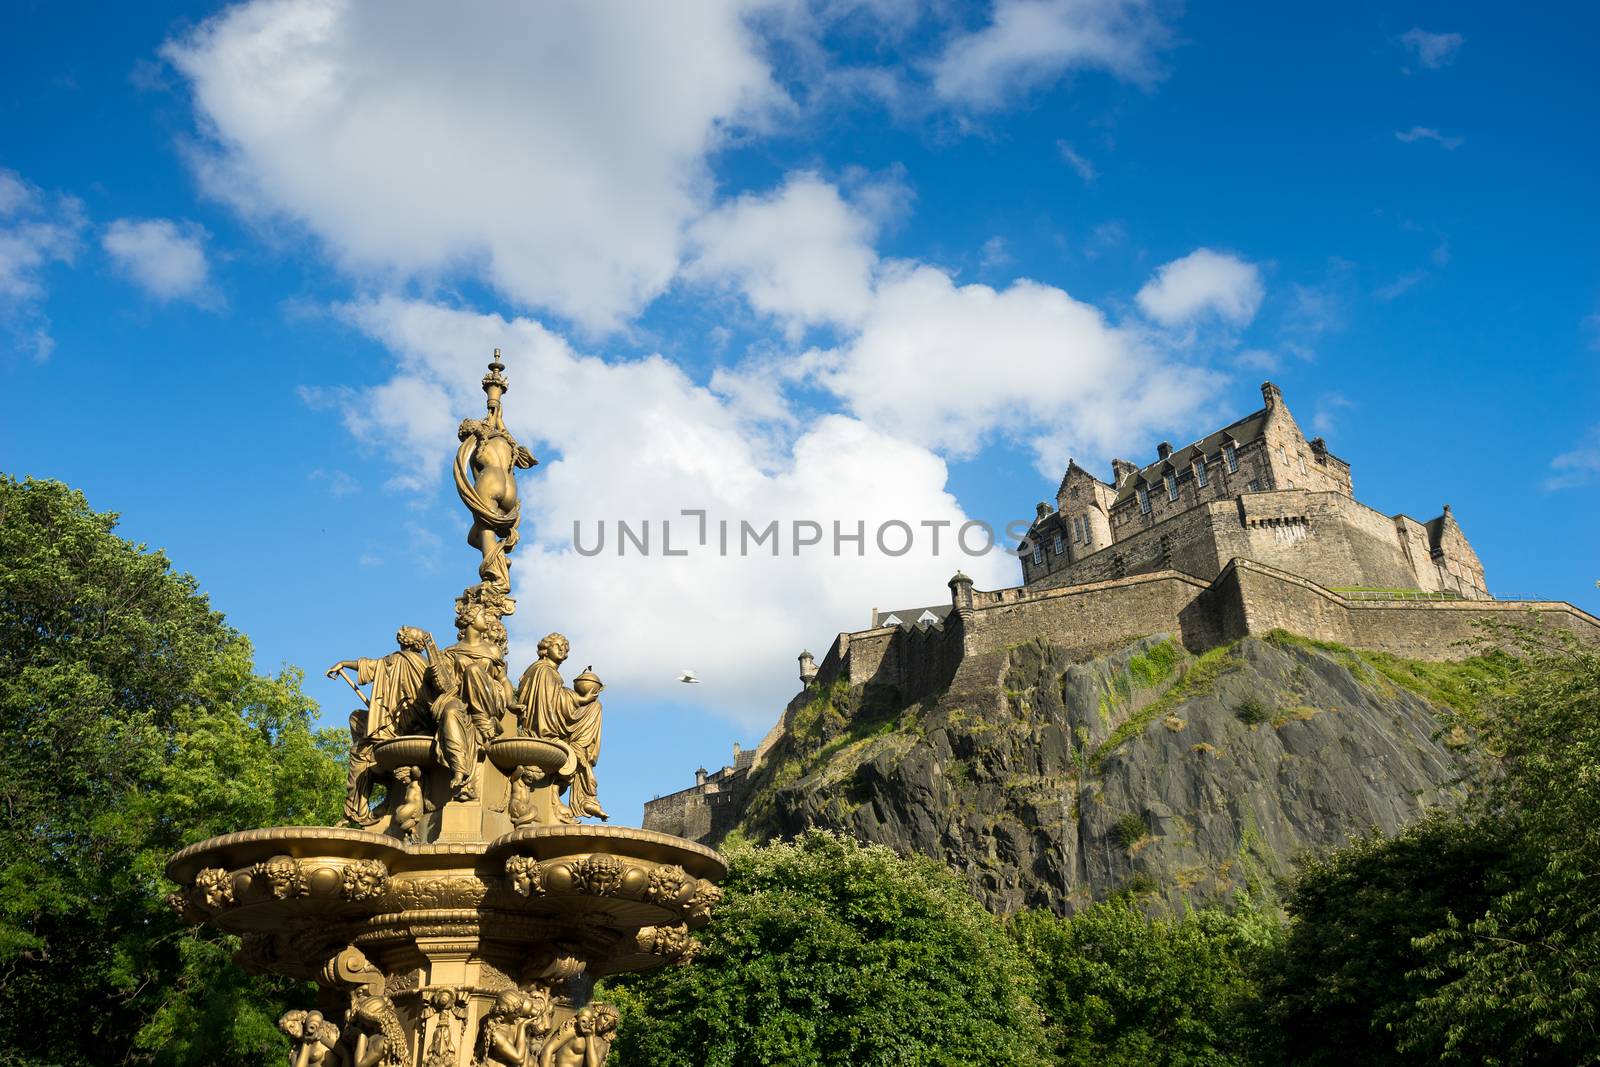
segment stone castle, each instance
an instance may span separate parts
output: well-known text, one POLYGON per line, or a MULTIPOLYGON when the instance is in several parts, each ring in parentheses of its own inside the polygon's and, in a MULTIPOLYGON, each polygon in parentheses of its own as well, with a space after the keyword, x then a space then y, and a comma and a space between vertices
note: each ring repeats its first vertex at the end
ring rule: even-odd
POLYGON ((1429 522, 1383 514, 1355 500, 1350 465, 1331 453, 1322 438, 1306 439, 1274 384, 1262 385, 1264 407, 1180 449, 1163 442, 1152 465, 1113 460, 1113 480, 1107 483, 1070 461, 1053 507, 1044 502, 1018 548, 1023 584, 993 591, 978 590, 963 573, 949 580, 949 602, 871 614, 868 629, 838 634, 820 663, 807 651, 799 656, 801 691, 755 752, 735 750, 735 763, 711 774, 701 770, 695 786, 647 803, 644 826, 697 840, 717 840, 738 822, 746 780, 784 731, 789 715, 834 684, 889 686, 906 705, 947 689, 964 662, 1036 639, 1090 656, 1143 635, 1169 634, 1192 652, 1279 629, 1312 638, 1419 659, 1457 659, 1482 618, 1532 619, 1600 641, 1600 620, 1566 602, 1495 599, 1488 591, 1483 567, 1448 505, 1429 522))
POLYGON ((1243 558, 1275 566, 1333 589, 1418 591, 1475 599, 1488 598, 1483 568, 1447 504, 1440 515, 1423 524, 1405 515, 1385 516, 1354 499, 1350 464, 1332 454, 1321 437, 1307 440, 1273 383, 1262 385, 1264 407, 1176 451, 1166 441, 1157 446, 1157 461, 1144 467, 1114 458, 1112 483, 1103 482, 1070 460, 1053 509, 1044 502, 1020 551, 1025 589, 1055 588, 1171 569, 1209 580, 1218 576, 1230 559, 1243 558))

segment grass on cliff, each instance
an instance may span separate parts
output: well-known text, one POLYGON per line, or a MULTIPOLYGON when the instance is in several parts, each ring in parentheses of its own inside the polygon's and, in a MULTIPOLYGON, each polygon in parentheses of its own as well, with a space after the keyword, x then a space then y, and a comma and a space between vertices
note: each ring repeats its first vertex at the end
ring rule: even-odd
MULTIPOLYGON (((1234 654, 1235 642, 1211 649, 1195 658, 1166 692, 1121 723, 1096 750, 1089 760, 1091 768, 1097 768, 1108 755, 1124 743, 1141 734, 1151 723, 1163 718, 1188 699, 1208 692, 1220 677, 1243 664, 1234 654)), ((1166 674, 1176 668, 1182 655, 1169 641, 1151 649, 1147 656, 1164 647, 1170 650, 1172 658, 1166 674)))
POLYGON ((1114 719, 1121 708, 1131 704, 1135 691, 1154 689, 1169 678, 1184 658, 1184 654, 1172 640, 1167 638, 1130 658, 1125 668, 1113 674, 1099 702, 1098 711, 1101 721, 1108 724, 1114 719))
POLYGON ((814 687, 811 699, 791 715, 787 730, 751 779, 750 803, 735 833, 760 836, 771 827, 776 791, 799 780, 826 763, 838 753, 856 743, 900 730, 910 709, 904 708, 895 687, 871 683, 854 692, 842 678, 827 689, 814 687))
POLYGON ((1437 706, 1450 708, 1470 718, 1489 697, 1504 689, 1511 679, 1514 661, 1506 652, 1494 649, 1458 661, 1422 661, 1370 650, 1354 649, 1338 643, 1299 636, 1283 630, 1273 630, 1264 637, 1266 641, 1281 648, 1301 648, 1333 656, 1360 678, 1371 680, 1374 675, 1389 686, 1407 691, 1437 706))

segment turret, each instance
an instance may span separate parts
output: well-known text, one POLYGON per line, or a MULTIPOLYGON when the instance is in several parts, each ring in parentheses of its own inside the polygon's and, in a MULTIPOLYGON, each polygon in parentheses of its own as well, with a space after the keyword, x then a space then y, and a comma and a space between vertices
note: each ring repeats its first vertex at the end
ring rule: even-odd
POLYGON ((803 686, 808 685, 815 679, 819 671, 812 653, 804 649, 798 656, 799 668, 799 678, 803 686))

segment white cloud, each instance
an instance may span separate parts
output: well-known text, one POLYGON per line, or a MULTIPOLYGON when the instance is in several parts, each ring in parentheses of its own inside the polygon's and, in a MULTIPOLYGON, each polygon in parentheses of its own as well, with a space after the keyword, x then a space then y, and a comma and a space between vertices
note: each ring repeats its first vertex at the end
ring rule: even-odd
POLYGON ((808 172, 790 174, 781 188, 767 195, 746 195, 721 206, 695 223, 688 234, 693 251, 684 273, 689 279, 729 285, 739 290, 755 310, 778 317, 795 328, 820 324, 853 325, 864 316, 871 301, 872 277, 878 258, 871 245, 877 229, 875 220, 845 201, 835 186, 808 172))
POLYGON ((164 219, 118 219, 109 224, 102 236, 102 246, 120 272, 159 300, 192 299, 204 302, 210 298, 208 265, 204 248, 205 232, 197 226, 164 219))
POLYGON ((228 9, 162 50, 188 81, 205 144, 192 157, 207 192, 255 217, 291 219, 319 237, 341 266, 385 280, 479 277, 517 305, 545 308, 595 330, 612 329, 665 288, 677 270, 683 229, 703 208, 710 192, 705 160, 735 128, 785 105, 736 0, 687 4, 462 5, 440 19, 437 6, 415 0, 374 5, 334 0, 251 0, 228 9))
POLYGON ((1165 326, 1179 326, 1212 314, 1239 327, 1249 323, 1259 309, 1264 293, 1258 267, 1231 254, 1200 248, 1186 256, 1161 266, 1153 277, 1137 294, 1137 302, 1146 315, 1165 326))
POLYGON ((1543 481, 1543 487, 1548 490, 1559 490, 1587 486, 1600 480, 1600 424, 1591 427, 1573 449, 1557 456, 1550 463, 1551 474, 1543 481))
POLYGON ((1464 36, 1458 33, 1432 33, 1416 27, 1400 36, 1400 41, 1422 66, 1429 69, 1436 69, 1447 65, 1453 61, 1464 42, 1464 36))
POLYGON ((1167 43, 1168 32, 1149 0, 996 0, 992 21, 981 29, 955 38, 933 66, 934 90, 940 99, 982 109, 999 107, 1017 93, 1052 82, 1071 69, 1101 69, 1130 82, 1147 84, 1157 77, 1156 52, 1167 43))
POLYGON ((1152 425, 1182 417, 1208 397, 1216 382, 1205 371, 1169 363, 1138 331, 1111 325, 1098 309, 1052 287, 1021 279, 1004 290, 977 284, 958 286, 946 273, 926 265, 900 264, 880 281, 873 307, 858 336, 829 354, 819 377, 858 417, 889 434, 955 455, 969 455, 995 435, 1026 443, 1034 449, 1041 471, 1055 477, 1070 451, 1102 453, 1131 442, 1152 425))
POLYGON ((0 169, 0 325, 16 345, 38 359, 48 358, 55 345, 40 305, 46 295, 45 272, 51 264, 72 262, 85 224, 81 204, 73 198, 47 195, 12 171, 0 169))
POLYGON ((1464 138, 1457 136, 1445 136, 1435 129, 1421 126, 1415 126, 1408 130, 1395 132, 1396 139, 1404 143, 1414 143, 1420 141, 1433 141, 1446 150, 1453 150, 1461 146, 1464 142, 1464 138))
MULTIPOLYGON (((575 352, 561 337, 525 317, 509 320, 418 302, 384 299, 345 308, 346 318, 396 353, 400 369, 392 382, 350 396, 347 410, 361 432, 388 443, 419 485, 435 486, 459 418, 482 407, 477 381, 489 349, 501 346, 512 383, 505 410, 513 431, 539 455, 542 464, 520 476, 525 538, 514 557, 513 582, 524 594, 512 625, 515 661, 531 660, 536 639, 554 628, 567 633, 581 662, 593 662, 618 698, 633 702, 679 698, 672 677, 686 665, 713 680, 694 695, 747 727, 765 727, 795 688, 793 655, 841 630, 862 627, 868 607, 936 602, 958 566, 989 588, 1017 580, 1016 563, 1006 555, 975 559, 950 553, 948 529, 936 558, 924 536, 907 556, 887 559, 869 541, 884 520, 962 522, 966 516, 946 488, 945 462, 925 448, 841 414, 809 419, 799 433, 775 432, 661 357, 613 362, 575 352), (584 545, 592 548, 597 520, 673 518, 673 548, 694 544, 698 522, 680 515, 684 508, 705 508, 711 518, 823 522, 867 523, 866 556, 805 552, 795 558, 786 533, 782 555, 723 556, 698 548, 684 558, 661 556, 660 527, 653 522, 651 556, 618 556, 612 527, 603 553, 588 558, 571 550, 574 519, 582 522, 584 545)), ((471 553, 462 545, 458 561, 465 584, 474 578, 471 553)))
POLYGON ((1376 289, 1373 294, 1379 299, 1386 302, 1397 299, 1414 288, 1428 277, 1428 271, 1419 269, 1402 274, 1392 281, 1376 289))
POLYGON ((1078 174, 1086 182, 1093 182, 1097 176, 1097 171, 1091 162, 1075 150, 1070 143, 1064 140, 1057 140, 1057 147, 1062 157, 1078 174))

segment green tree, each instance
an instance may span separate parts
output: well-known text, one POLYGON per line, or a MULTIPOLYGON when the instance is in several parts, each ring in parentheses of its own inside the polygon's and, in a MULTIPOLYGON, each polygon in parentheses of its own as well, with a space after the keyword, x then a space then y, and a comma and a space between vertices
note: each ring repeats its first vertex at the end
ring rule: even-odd
POLYGON ((1130 900, 1111 900, 1064 919, 1047 912, 1026 912, 1013 917, 1010 928, 1037 975, 1037 999, 1044 1009, 1057 1063, 1101 1067, 1148 1065, 1236 1065, 1252 1063, 1255 1040, 1256 970, 1278 937, 1278 918, 1245 902, 1232 914, 1214 908, 1173 918, 1145 916, 1130 900))
POLYGON ((1435 986, 1418 999, 1405 1027, 1405 1046, 1414 1049, 1441 1048, 1443 1059, 1484 1064, 1600 1064, 1600 651, 1563 631, 1500 626, 1492 634, 1519 651, 1507 692, 1470 723, 1499 764, 1470 809, 1482 836, 1510 841, 1510 857, 1496 872, 1488 908, 1455 908, 1440 928, 1416 941, 1426 960, 1419 973, 1435 986))
POLYGON ((1022 1067, 1047 1063, 1037 1007, 1026 996, 1030 981, 1025 965, 1002 928, 943 866, 814 831, 793 843, 732 850, 726 897, 714 923, 699 934, 704 947, 693 965, 622 980, 605 992, 621 1003, 626 1017, 612 1056, 616 1067, 719 1067, 852 1065, 856 1067, 995 1064, 1022 1067))
POLYGON ((1418 1000, 1439 984, 1418 973, 1426 958, 1414 941, 1445 927, 1452 914, 1481 915, 1491 899, 1491 884, 1508 865, 1510 840, 1498 824, 1481 825, 1450 811, 1433 816, 1388 838, 1376 832, 1322 856, 1304 856, 1284 888, 1284 905, 1291 918, 1281 950, 1264 984, 1268 1036, 1282 1062, 1311 1067, 1338 1067, 1355 1062, 1380 1067, 1437 1062, 1443 1050, 1438 1042, 1415 1043, 1411 1049, 1400 1049, 1401 1031, 1418 1000))
POLYGON ((1266 1013, 1283 1039, 1282 1057, 1293 1064, 1600 1064, 1600 780, 1600 652, 1561 631, 1505 625, 1488 627, 1490 639, 1514 651, 1502 678, 1465 712, 1446 716, 1445 728, 1460 727, 1491 764, 1465 805, 1387 838, 1374 835, 1323 857, 1304 859, 1285 896, 1291 925, 1274 977, 1268 982, 1266 1013))
POLYGON ((116 515, 93 513, 82 495, 59 483, 0 477, 0 793, 7 817, 0 824, 0 1060, 17 1065, 270 1063, 283 1055, 272 1022, 288 983, 243 975, 230 961, 232 939, 182 926, 165 905, 164 857, 187 843, 232 830, 286 823, 326 824, 336 816, 341 782, 337 735, 312 730, 315 710, 293 670, 270 678, 254 673, 249 643, 212 611, 193 578, 173 571, 166 557, 114 536, 116 515))

